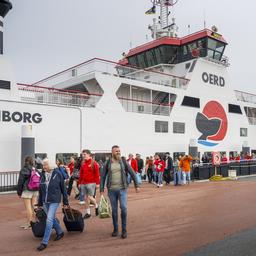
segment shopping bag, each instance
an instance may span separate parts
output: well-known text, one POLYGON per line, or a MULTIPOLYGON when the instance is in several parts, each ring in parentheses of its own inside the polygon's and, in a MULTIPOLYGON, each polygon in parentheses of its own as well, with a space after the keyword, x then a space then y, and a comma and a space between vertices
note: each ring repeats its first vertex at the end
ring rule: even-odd
POLYGON ((108 200, 102 195, 100 200, 99 207, 99 217, 102 218, 110 218, 111 216, 111 208, 108 200))
POLYGON ((139 185, 142 183, 141 177, 140 173, 136 173, 136 178, 139 185))

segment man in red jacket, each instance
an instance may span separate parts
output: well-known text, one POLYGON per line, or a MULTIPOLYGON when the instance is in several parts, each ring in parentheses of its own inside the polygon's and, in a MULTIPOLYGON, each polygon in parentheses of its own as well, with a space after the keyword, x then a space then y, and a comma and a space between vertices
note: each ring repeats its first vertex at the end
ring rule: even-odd
POLYGON ((92 158, 92 154, 90 150, 84 150, 82 151, 83 161, 81 165, 79 179, 80 195, 80 199, 82 199, 83 200, 86 195, 86 212, 84 218, 89 218, 91 217, 90 206, 90 201, 95 207, 95 211, 96 217, 98 214, 98 206, 95 198, 93 197, 95 192, 95 189, 99 187, 100 181, 100 177, 99 166, 97 162, 92 158))
MULTIPOLYGON (((136 175, 138 172, 138 164, 136 160, 133 156, 133 154, 129 154, 127 161, 132 168, 136 175)), ((132 176, 128 175, 128 184, 132 183, 131 182, 131 177, 132 176)))

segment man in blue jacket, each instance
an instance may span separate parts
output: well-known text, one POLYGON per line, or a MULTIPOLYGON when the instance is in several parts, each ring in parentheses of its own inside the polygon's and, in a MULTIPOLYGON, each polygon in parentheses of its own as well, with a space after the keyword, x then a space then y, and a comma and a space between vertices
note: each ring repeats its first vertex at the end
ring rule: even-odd
POLYGON ((127 218, 127 190, 128 186, 127 179, 127 175, 130 174, 130 177, 133 179, 136 191, 139 192, 138 182, 135 173, 131 167, 126 161, 126 160, 121 158, 121 154, 119 146, 112 146, 112 158, 107 161, 104 165, 103 170, 101 174, 101 178, 100 189, 101 194, 103 196, 106 179, 107 177, 107 184, 108 194, 112 208, 112 218, 114 229, 111 237, 118 237, 118 202, 119 200, 121 211, 122 229, 122 233, 121 237, 124 239, 127 238, 126 220, 127 218))

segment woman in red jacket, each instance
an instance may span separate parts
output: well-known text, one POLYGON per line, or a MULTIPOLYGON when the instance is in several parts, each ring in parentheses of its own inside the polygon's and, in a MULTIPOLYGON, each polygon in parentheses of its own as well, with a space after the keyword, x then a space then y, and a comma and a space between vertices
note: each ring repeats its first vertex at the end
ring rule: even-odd
POLYGON ((163 186, 163 174, 165 167, 165 161, 163 161, 159 155, 155 155, 155 163, 154 161, 155 169, 157 174, 158 180, 157 184, 158 188, 163 186))

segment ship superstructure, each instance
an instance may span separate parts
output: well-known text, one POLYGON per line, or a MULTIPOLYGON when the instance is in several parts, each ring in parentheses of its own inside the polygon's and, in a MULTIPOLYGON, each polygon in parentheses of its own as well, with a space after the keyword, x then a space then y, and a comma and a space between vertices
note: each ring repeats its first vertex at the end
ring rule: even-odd
MULTIPOLYGON (((121 146, 123 155, 130 153, 140 153, 144 158, 157 152, 170 152, 174 157, 183 153, 190 153, 195 156, 199 156, 206 152, 218 151, 232 155, 242 152, 247 153, 255 152, 256 148, 255 138, 256 126, 256 96, 233 90, 231 86, 228 74, 229 60, 224 54, 227 42, 215 27, 207 29, 182 37, 177 36, 177 25, 170 11, 175 2, 170 0, 158 0, 153 2, 152 12, 160 11, 160 18, 153 20, 153 25, 149 26, 153 37, 152 41, 132 49, 118 62, 109 61, 96 58, 85 62, 30 85, 15 84, 12 79, 10 88, 1 88, 1 91, 8 91, 9 95, 0 98, 1 116, 0 127, 6 133, 0 135, 1 145, 1 153, 6 157, 14 148, 19 156, 21 125, 31 125, 34 131, 35 149, 36 156, 41 157, 47 156, 53 159, 61 156, 66 158, 73 154, 78 154, 82 148, 89 148, 99 155, 103 156, 109 152, 112 145, 117 144, 121 146)), ((17 168, 20 163, 20 159, 15 163, 4 165, 0 169, 8 170, 17 168)))

